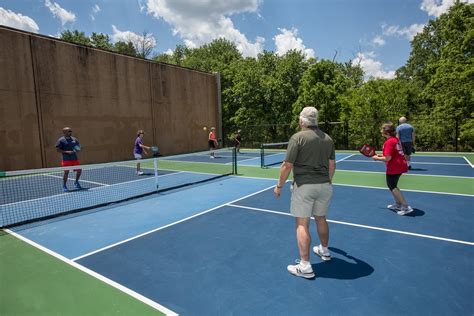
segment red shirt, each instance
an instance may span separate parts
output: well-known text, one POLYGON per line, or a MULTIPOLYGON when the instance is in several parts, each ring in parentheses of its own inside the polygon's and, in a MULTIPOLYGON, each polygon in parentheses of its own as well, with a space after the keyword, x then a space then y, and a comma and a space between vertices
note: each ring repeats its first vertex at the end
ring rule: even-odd
POLYGON ((209 140, 217 141, 216 140, 216 136, 215 132, 210 132, 209 135, 209 140))
POLYGON ((383 146, 383 156, 391 156, 391 160, 385 163, 387 168, 386 173, 389 174, 400 174, 404 173, 408 171, 408 167, 407 162, 404 156, 403 150, 398 138, 392 136, 386 140, 383 146))

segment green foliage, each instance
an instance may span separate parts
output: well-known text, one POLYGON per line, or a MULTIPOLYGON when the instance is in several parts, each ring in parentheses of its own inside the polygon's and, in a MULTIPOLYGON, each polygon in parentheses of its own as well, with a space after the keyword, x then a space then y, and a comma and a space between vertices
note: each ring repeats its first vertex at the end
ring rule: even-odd
POLYGON ((77 30, 72 31, 68 30, 64 30, 60 35, 60 39, 70 42, 85 45, 91 45, 91 40, 86 36, 84 32, 81 32, 77 30))
POLYGON ((113 46, 110 42, 109 36, 106 34, 101 33, 97 33, 93 32, 90 38, 91 44, 93 47, 109 50, 113 50, 113 46))
POLYGON ((137 56, 137 52, 133 43, 129 41, 130 42, 125 42, 119 41, 114 44, 114 49, 113 49, 115 52, 127 55, 133 56, 137 56))
MULTIPOLYGON (((245 146, 256 146, 260 143, 285 141, 298 129, 298 114, 304 106, 315 106, 319 111, 320 127, 334 139, 338 148, 356 148, 366 141, 380 147, 383 141, 379 131, 381 124, 387 121, 397 122, 400 116, 406 116, 416 129, 418 149, 431 150, 472 150, 474 146, 474 91, 473 87, 474 71, 474 4, 456 1, 449 11, 436 19, 429 21, 422 31, 411 41, 412 49, 407 63, 396 72, 396 79, 374 79, 364 82, 364 70, 350 62, 340 63, 327 60, 306 59, 301 51, 290 51, 282 56, 266 51, 253 58, 244 58, 235 44, 225 39, 218 39, 195 49, 178 44, 172 53, 155 56, 154 60, 208 72, 220 74, 221 81, 224 139, 230 140, 233 133, 241 128, 245 146)), ((135 56, 143 54, 144 50, 137 51, 137 44, 120 42, 111 45, 108 35, 93 33, 90 38, 78 30, 62 32, 61 39, 135 56)))

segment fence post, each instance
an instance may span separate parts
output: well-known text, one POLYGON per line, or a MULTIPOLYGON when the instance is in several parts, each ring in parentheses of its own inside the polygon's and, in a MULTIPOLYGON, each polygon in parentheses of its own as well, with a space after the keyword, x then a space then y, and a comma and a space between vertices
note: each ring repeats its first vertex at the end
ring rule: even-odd
POLYGON ((458 152, 458 143, 459 133, 459 129, 458 131, 459 127, 458 118, 455 118, 455 151, 458 152))

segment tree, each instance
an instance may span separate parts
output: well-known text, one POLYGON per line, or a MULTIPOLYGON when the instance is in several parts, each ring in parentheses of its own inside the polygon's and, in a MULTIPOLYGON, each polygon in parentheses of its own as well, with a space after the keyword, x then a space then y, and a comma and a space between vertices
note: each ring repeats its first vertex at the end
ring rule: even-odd
MULTIPOLYGON (((412 51, 406 65, 397 71, 398 77, 409 81, 420 90, 418 101, 418 119, 424 119, 420 124, 419 132, 424 136, 424 143, 427 149, 444 149, 453 150, 460 130, 466 130, 464 124, 471 124, 474 108, 474 97, 472 90, 474 75, 474 18, 474 4, 469 4, 456 1, 449 11, 438 18, 429 22, 422 32, 415 37, 412 43, 412 51)), ((465 138, 472 134, 463 132, 460 137, 461 143, 466 145, 473 142, 465 138)), ((466 150, 473 149, 467 146, 466 150)))
POLYGON ((106 34, 93 32, 90 38, 91 44, 92 46, 103 49, 108 50, 113 50, 113 46, 110 42, 110 37, 106 34))
POLYGON ((114 51, 116 51, 118 53, 124 54, 132 56, 137 56, 137 51, 136 53, 135 47, 131 41, 127 42, 119 41, 114 44, 114 51))
POLYGON ((72 31, 68 30, 66 30, 60 33, 60 39, 70 42, 85 45, 91 45, 91 40, 86 36, 84 32, 81 32, 77 30, 72 31))
POLYGON ((135 49, 136 55, 137 56, 143 58, 148 58, 151 53, 153 50, 156 44, 156 42, 152 34, 146 31, 143 31, 141 36, 131 39, 128 40, 128 42, 132 42, 135 49))

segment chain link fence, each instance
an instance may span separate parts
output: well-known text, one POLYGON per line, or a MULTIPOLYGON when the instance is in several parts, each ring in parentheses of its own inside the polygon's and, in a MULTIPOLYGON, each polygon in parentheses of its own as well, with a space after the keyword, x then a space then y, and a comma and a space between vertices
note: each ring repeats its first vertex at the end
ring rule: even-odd
MULTIPOLYGON (((421 151, 460 152, 469 152, 473 150, 474 146, 474 118, 465 118, 459 119, 453 118, 435 119, 434 118, 415 118, 409 122, 415 129, 416 141, 415 139, 416 150, 421 151)), ((380 149, 384 141, 378 128, 379 124, 372 122, 373 123, 349 121, 351 122, 320 122, 318 127, 333 138, 337 150, 356 150, 365 143, 369 143, 380 149)), ((247 148, 260 148, 261 143, 275 143, 288 141, 292 134, 298 131, 298 127, 296 123, 288 124, 272 124, 256 125, 234 126, 224 126, 223 133, 223 141, 225 146, 234 146, 234 137, 239 129, 241 130, 242 140, 242 147, 247 148)))

